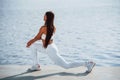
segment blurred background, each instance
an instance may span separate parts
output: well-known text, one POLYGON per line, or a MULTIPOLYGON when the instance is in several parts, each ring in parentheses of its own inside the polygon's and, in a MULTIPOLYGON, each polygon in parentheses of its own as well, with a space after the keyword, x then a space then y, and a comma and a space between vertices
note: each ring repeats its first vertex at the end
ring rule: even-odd
MULTIPOLYGON (((30 49, 27 49, 26 46, 27 41, 34 37, 38 32, 40 27, 44 24, 43 17, 46 11, 53 11, 55 15, 55 25, 57 29, 54 41, 58 47, 60 52, 60 55, 65 58, 68 62, 71 62, 85 60, 90 59, 94 60, 97 64, 97 66, 120 66, 120 0, 0 0, 0 64, 4 65, 5 64, 13 64, 24 65, 28 65, 32 64, 32 58, 30 49)), ((50 61, 47 55, 43 53, 39 53, 40 57, 39 59, 41 65, 52 65, 55 64, 51 61, 50 61)))

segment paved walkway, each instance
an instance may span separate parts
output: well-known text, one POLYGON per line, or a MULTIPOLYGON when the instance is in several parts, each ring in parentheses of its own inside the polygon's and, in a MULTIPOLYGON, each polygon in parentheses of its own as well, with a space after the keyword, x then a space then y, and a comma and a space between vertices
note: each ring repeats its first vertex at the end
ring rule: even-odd
POLYGON ((120 67, 95 67, 91 73, 85 73, 86 68, 85 67, 81 67, 68 69, 64 69, 58 66, 52 65, 54 66, 42 66, 41 65, 42 69, 41 71, 30 72, 27 72, 27 69, 31 66, 19 65, 0 65, 0 80, 120 80, 120 67))

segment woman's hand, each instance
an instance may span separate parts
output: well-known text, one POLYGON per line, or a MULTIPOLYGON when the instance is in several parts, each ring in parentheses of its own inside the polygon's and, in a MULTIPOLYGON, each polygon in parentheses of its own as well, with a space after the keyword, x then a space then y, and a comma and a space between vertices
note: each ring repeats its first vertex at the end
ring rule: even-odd
POLYGON ((30 42, 29 40, 26 46, 27 47, 29 48, 31 45, 32 44, 36 41, 41 39, 41 34, 42 36, 43 30, 45 28, 41 27, 38 33, 34 38, 35 39, 31 39, 30 42))
POLYGON ((32 40, 28 41, 28 42, 26 46, 27 47, 29 48, 33 42, 33 40, 32 40))

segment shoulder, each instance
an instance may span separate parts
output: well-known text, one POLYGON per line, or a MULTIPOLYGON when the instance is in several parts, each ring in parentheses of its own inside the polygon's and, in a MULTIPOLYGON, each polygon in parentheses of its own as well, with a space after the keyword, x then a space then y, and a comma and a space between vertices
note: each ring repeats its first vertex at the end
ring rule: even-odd
POLYGON ((40 29, 40 31, 42 31, 46 29, 46 26, 41 26, 40 29))
POLYGON ((45 29, 47 27, 43 25, 43 26, 40 27, 43 29, 45 29))

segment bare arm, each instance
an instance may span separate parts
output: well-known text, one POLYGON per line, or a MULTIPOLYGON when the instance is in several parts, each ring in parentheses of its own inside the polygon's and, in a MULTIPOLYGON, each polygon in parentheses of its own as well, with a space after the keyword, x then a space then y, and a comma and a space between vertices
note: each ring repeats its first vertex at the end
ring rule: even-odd
POLYGON ((34 38, 29 41, 28 42, 26 46, 27 47, 28 47, 36 41, 41 39, 41 36, 43 32, 43 28, 41 27, 38 33, 34 38))

